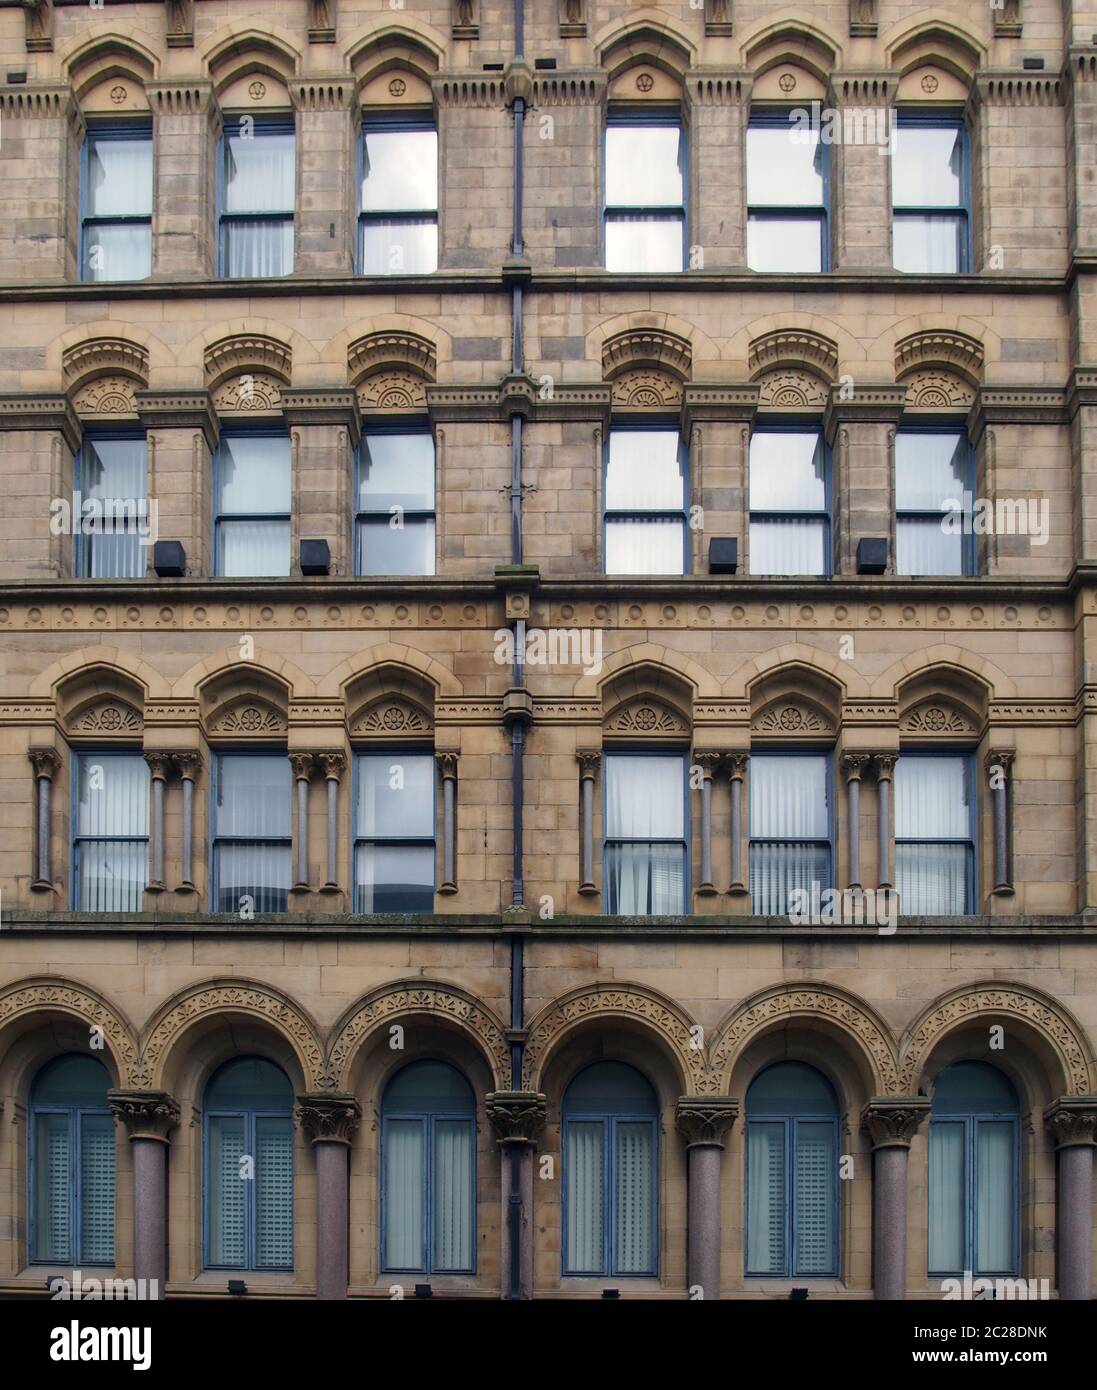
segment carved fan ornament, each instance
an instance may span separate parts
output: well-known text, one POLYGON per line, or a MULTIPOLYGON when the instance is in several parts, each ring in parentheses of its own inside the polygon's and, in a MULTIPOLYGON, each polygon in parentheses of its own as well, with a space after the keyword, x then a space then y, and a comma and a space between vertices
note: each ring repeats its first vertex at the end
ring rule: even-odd
POLYGON ((808 734, 820 735, 834 733, 834 728, 830 719, 814 707, 806 704, 785 700, 772 703, 757 715, 752 722, 752 730, 759 734, 790 735, 797 736, 808 734))
POLYGON ((73 406, 78 415, 131 415, 136 413, 135 391, 139 383, 127 377, 116 376, 97 378, 80 389, 73 398, 73 406))
POLYGON ((927 409, 953 409, 970 407, 975 401, 975 391, 970 385, 957 375, 940 369, 931 367, 918 370, 908 375, 901 384, 907 388, 907 402, 909 407, 927 409))
POLYGON ((974 723, 953 706, 939 701, 928 701, 914 708, 900 720, 900 730, 905 733, 920 734, 932 736, 974 734, 976 730, 974 723))
POLYGON ((689 730, 686 720, 674 710, 656 701, 642 699, 633 702, 610 716, 606 726, 606 733, 662 737, 687 735, 689 730))
POLYGON ((237 704, 215 718, 210 727, 210 733, 250 736, 267 736, 286 733, 288 722, 282 714, 268 706, 252 701, 237 704))
POLYGON ((639 369, 623 373, 615 379, 612 385, 612 402, 615 407, 658 409, 680 406, 683 398, 683 388, 680 382, 668 374, 648 369, 639 369))
POLYGON ((431 730, 430 722, 425 713, 407 701, 397 700, 385 700, 377 703, 367 709, 354 721, 351 731, 353 735, 383 738, 391 738, 395 736, 428 736, 431 730))
POLYGON ((86 707, 73 721, 71 727, 74 734, 129 735, 139 733, 143 728, 143 720, 131 707, 116 701, 101 701, 86 707))
POLYGON ((381 371, 367 378, 359 387, 358 400, 361 408, 376 410, 380 409, 401 410, 421 409, 426 405, 425 383, 421 378, 408 371, 381 371))
POLYGON ((272 375, 256 373, 242 373, 223 382, 213 394, 214 409, 219 413, 278 411, 281 407, 281 383, 272 375))
POLYGON ((791 409, 824 408, 827 403, 827 388, 824 382, 810 373, 797 369, 786 369, 766 373, 759 381, 760 390, 759 405, 765 407, 791 409))

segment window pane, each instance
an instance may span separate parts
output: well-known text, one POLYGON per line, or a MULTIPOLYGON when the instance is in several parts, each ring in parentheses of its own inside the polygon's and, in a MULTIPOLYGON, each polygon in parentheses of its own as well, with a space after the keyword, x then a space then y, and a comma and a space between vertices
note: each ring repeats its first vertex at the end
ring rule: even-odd
POLYGON ((826 1078, 812 1066, 798 1062, 782 1062, 768 1067, 753 1080, 748 1089, 746 1110, 748 1118, 770 1115, 807 1116, 838 1115, 838 1104, 832 1088, 826 1078))
POLYGON ((291 869, 291 851, 289 846, 223 844, 216 847, 216 875, 218 886, 216 911, 236 913, 241 909, 243 898, 251 898, 254 912, 282 912, 286 911, 291 869))
POLYGON ((151 274, 151 229, 149 225, 100 223, 87 226, 84 236, 84 277, 87 281, 106 282, 145 279, 151 274))
POLYGON ((928 1152, 929 1273, 943 1273, 962 1272, 964 1265, 964 1125, 960 1123, 942 1123, 934 1121, 930 1123, 928 1152))
POLYGON ((144 836, 148 833, 149 770, 142 755, 81 754, 79 758, 77 824, 77 834, 102 838, 137 835, 144 836))
POLYGON ((290 570, 290 523, 286 521, 223 521, 218 524, 217 574, 228 577, 264 576, 271 577, 288 575, 290 570))
POLYGON ((402 517, 402 525, 392 525, 394 517, 361 518, 356 526, 357 546, 356 568, 359 576, 430 575, 435 574, 436 524, 433 517, 402 517))
POLYGON ((115 1122, 109 1115, 81 1115, 80 1120, 80 1183, 81 1193, 79 1258, 89 1263, 112 1264, 114 1260, 115 1232, 115 1122))
POLYGON ((431 510, 435 502, 435 452, 433 437, 427 432, 367 434, 363 437, 359 463, 359 510, 389 510, 394 507, 410 510, 431 510))
POLYGON ((898 517, 896 525, 896 573, 902 575, 961 575, 964 571, 964 536, 957 530, 956 535, 945 531, 941 521, 930 518, 910 518, 898 517))
POLYGON ((897 761, 894 774, 895 790, 895 835, 902 839, 931 839, 969 838, 971 833, 971 772, 969 759, 962 756, 922 757, 908 754, 897 761))
POLYGON ((567 1259, 566 1272, 596 1274, 605 1272, 603 1244, 604 1198, 604 1152, 603 1123, 594 1121, 568 1122, 566 1133, 566 1213, 567 1259))
POLYGON ((468 1270, 473 1266, 473 1225, 474 1203, 473 1180, 473 1128, 468 1120, 440 1120, 435 1121, 434 1181, 434 1245, 432 1265, 435 1271, 468 1270))
POLYGON ((225 166, 224 211, 228 213, 293 211, 295 203, 295 136, 291 133, 272 133, 257 125, 249 135, 234 133, 227 126, 225 136, 225 166))
POLYGON ((423 1233, 424 1179, 423 1122, 419 1120, 392 1119, 384 1123, 384 1221, 383 1264, 386 1269, 420 1271, 424 1269, 423 1233))
POLYGON ((967 912, 967 886, 971 873, 972 851, 970 845, 944 844, 908 844, 896 844, 896 883, 901 911, 906 915, 958 915, 967 912))
POLYGON ((653 1130, 650 1123, 619 1123, 615 1125, 616 1161, 616 1266, 613 1272, 623 1274, 654 1273, 653 1226, 654 1157, 653 1148, 653 1130))
POLYGON ((437 133, 433 130, 404 131, 394 130, 370 130, 365 133, 361 190, 361 207, 363 211, 396 210, 400 211, 433 210, 437 208, 437 133))
POLYGON ((288 1114, 292 1111, 294 1098, 292 1087, 286 1074, 273 1063, 258 1057, 243 1057, 230 1062, 220 1068, 207 1087, 205 1095, 205 1106, 212 1111, 256 1109, 268 1112, 283 1111, 288 1114))
POLYGON ((364 755, 359 758, 358 808, 356 835, 362 838, 395 838, 434 837, 434 762, 431 754, 392 754, 364 755))
POLYGON ((822 270, 822 217, 783 217, 752 213, 748 219, 748 241, 747 264, 750 269, 757 271, 817 272, 822 270))
POLYGON ((747 1270, 748 1274, 779 1275, 785 1273, 785 1239, 786 1217, 785 1182, 785 1127, 784 1123, 752 1122, 748 1126, 748 1151, 747 1270))
POLYGON ((152 216, 152 145, 151 134, 125 138, 112 138, 88 135, 86 213, 90 217, 152 216))
POLYGON ((612 839, 684 839, 684 761, 679 755, 635 756, 615 753, 607 756, 605 764, 606 837, 612 839))
POLYGON ((607 461, 605 506, 607 511, 680 510, 685 502, 685 483, 684 460, 677 430, 611 430, 607 461))
POLYGON ((218 453, 218 495, 217 510, 219 514, 288 514, 291 509, 291 493, 290 480, 291 458, 289 437, 284 435, 270 436, 222 435, 218 453))
POLYGON ((386 1115, 404 1113, 418 1114, 429 1112, 475 1115, 475 1102, 467 1080, 457 1070, 445 1063, 433 1061, 419 1061, 402 1068, 386 1088, 384 1095, 384 1110, 386 1115))
POLYGON ((899 124, 894 132, 895 144, 892 165, 894 207, 954 207, 960 205, 962 194, 963 131, 957 126, 934 127, 899 124))
POLYGON ((69 1130, 70 1118, 68 1114, 40 1114, 36 1117, 35 1140, 35 1259, 70 1262, 70 1157, 69 1130))
POLYGON ((799 755, 795 756, 756 754, 751 758, 749 779, 750 835, 757 838, 824 839, 829 838, 829 793, 828 760, 825 755, 799 755))
POLYGON ((796 1179, 797 1257, 795 1275, 826 1275, 836 1273, 836 1247, 834 1225, 835 1140, 833 1125, 821 1123, 799 1122, 796 1126, 796 1179))
POLYGON ((606 220, 606 269, 623 272, 676 272, 683 270, 683 220, 681 216, 662 217, 641 215, 624 217, 616 214, 606 220))
POLYGON ((209 1229, 209 1263, 214 1266, 241 1268, 247 1264, 246 1233, 246 1181, 242 1175, 241 1159, 245 1153, 245 1124, 243 1116, 210 1116, 206 1121, 209 1127, 209 1171, 208 1175, 209 1229))
POLYGON ((606 132, 606 206, 645 207, 675 207, 683 204, 682 145, 681 130, 676 126, 660 126, 624 124, 608 126, 606 132))
POLYGON ((747 137, 747 200, 751 206, 801 206, 822 205, 824 198, 823 163, 826 148, 820 143, 818 131, 803 129, 793 124, 784 127, 749 127, 747 137))
POLYGON ((941 511, 946 501, 961 503, 970 481, 970 452, 966 437, 962 432, 930 433, 898 431, 895 442, 896 478, 896 508, 900 511, 941 511))
POLYGON ((379 844, 357 846, 356 855, 356 911, 363 913, 431 912, 434 906, 435 850, 433 846, 398 846, 379 844))
POLYGON ((975 1179, 976 1185, 976 1273, 1012 1273, 1014 1266, 1014 1233, 1015 1213, 1013 1167, 1014 1149, 1014 1126, 1004 1122, 978 1121, 976 1127, 975 1179))
POLYGON ((48 1064, 34 1081, 33 1102, 36 1106, 55 1106, 70 1105, 88 1108, 107 1108, 107 1092, 111 1084, 110 1077, 102 1063, 92 1057, 69 1054, 48 1064))
POLYGON ((112 578, 144 576, 146 548, 140 542, 138 526, 148 527, 146 442, 143 438, 123 439, 104 439, 86 438, 81 462, 79 488, 84 500, 92 499, 103 505, 91 515, 97 528, 92 534, 84 534, 84 573, 89 577, 112 578))
POLYGON ((896 214, 893 221, 893 259, 896 270, 908 273, 958 273, 961 268, 965 220, 956 215, 936 215, 896 214))
POLYGON ((749 884, 753 913, 767 916, 786 916, 790 911, 789 895, 797 889, 810 897, 813 882, 820 885, 820 890, 831 886, 830 851, 827 845, 773 843, 763 840, 751 842, 749 850, 749 884))
POLYGON ((290 1118, 257 1116, 255 1122, 256 1142, 255 1171, 256 1225, 256 1267, 261 1268, 293 1268, 293 1215, 294 1193, 293 1166, 293 1126, 290 1118))
POLYGON ((398 274, 427 274, 437 270, 438 252, 438 231, 436 219, 432 218, 370 219, 361 223, 361 244, 360 251, 361 273, 369 275, 398 274))
POLYGON ((750 506, 753 511, 822 511, 826 505, 826 452, 821 434, 815 431, 755 431, 750 442, 750 506))
POLYGON ((822 575, 828 573, 829 526, 825 520, 768 518, 763 520, 752 520, 749 527, 750 573, 758 575, 822 575))
POLYGON ((144 889, 147 881, 148 847, 146 842, 131 843, 97 840, 82 840, 78 847, 79 882, 78 910, 89 912, 134 912, 142 910, 144 889))
POLYGON ((241 218, 223 223, 222 274, 228 278, 266 278, 290 275, 293 270, 294 246, 294 228, 292 219, 257 219, 241 218))
POLYGON ((606 521, 606 552, 605 569, 607 574, 682 574, 684 570, 684 521, 672 518, 645 519, 637 518, 621 518, 606 521))
POLYGON ((685 847, 678 845, 617 844, 607 846, 605 861, 607 912, 613 915, 636 916, 682 914, 685 910, 685 847))
POLYGON ((291 834, 291 817, 292 770, 288 758, 283 755, 261 756, 223 754, 218 757, 217 815, 216 832, 219 836, 289 838, 291 834))

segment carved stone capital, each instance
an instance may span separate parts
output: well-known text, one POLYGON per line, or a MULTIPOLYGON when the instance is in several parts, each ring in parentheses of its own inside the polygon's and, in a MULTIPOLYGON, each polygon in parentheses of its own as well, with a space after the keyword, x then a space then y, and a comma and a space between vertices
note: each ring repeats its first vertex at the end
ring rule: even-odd
POLYGON ((56 750, 49 748, 31 749, 27 752, 37 778, 45 778, 51 780, 60 769, 60 757, 56 750))
POLYGON ((600 750, 586 749, 581 749, 576 752, 576 757, 579 764, 581 779, 595 780, 598 774, 602 755, 600 750))
POLYGON ((717 751, 707 750, 693 751, 692 762, 702 769, 705 780, 710 780, 723 760, 723 754, 717 751))
POLYGON ((162 1091, 113 1089, 108 1091, 108 1102, 113 1118, 125 1126, 130 1140, 154 1140, 168 1144, 170 1131, 179 1124, 180 1112, 178 1104, 169 1094, 162 1091))
POLYGON ((201 754, 195 750, 183 750, 170 755, 182 780, 196 781, 202 769, 203 761, 201 754))
POLYGON ((155 780, 168 781, 173 765, 173 755, 167 752, 151 751, 145 751, 143 757, 149 767, 151 778, 155 780))
POLYGON ((1051 1104, 1044 1112, 1045 1122, 1057 1149, 1076 1146, 1093 1145, 1097 1139, 1097 1097, 1062 1097, 1051 1104))
POLYGON ((435 759, 438 770, 443 780, 457 780, 458 764, 458 753, 450 751, 451 752, 436 752, 435 759))
POLYGON ((311 778, 314 767, 314 757, 313 753, 296 752, 289 754, 295 780, 307 780, 311 778))
POLYGON ((862 1125, 869 1134, 874 1148, 895 1147, 908 1147, 921 1122, 930 1114, 931 1102, 926 1097, 910 1097, 897 1099, 872 1099, 864 1108, 861 1119, 862 1125))
POLYGON ((544 1094, 525 1091, 499 1091, 490 1093, 485 1098, 486 1111, 500 1145, 521 1144, 534 1144, 543 1126, 547 1111, 547 1100, 544 1094))
POLYGON ((860 780, 871 759, 871 755, 864 753, 844 753, 841 758, 840 765, 843 773, 848 781, 860 780))
POLYGON ((726 755, 726 761, 730 778, 734 780, 741 780, 746 776, 750 755, 746 752, 737 752, 726 755))
POLYGON ((675 1116, 676 1127, 689 1146, 709 1146, 722 1147, 728 1133, 739 1114, 740 1106, 738 1099, 730 1097, 682 1097, 677 1102, 675 1116))
POLYGON ((341 751, 327 751, 318 753, 315 756, 326 780, 340 781, 347 764, 346 755, 341 751))
POLYGON ((985 771, 990 775, 995 767, 1000 767, 1003 771, 1007 780, 1011 777, 1011 768, 1016 755, 1013 750, 991 750, 986 755, 984 762, 985 771))
POLYGON ((873 754, 872 758, 878 781, 888 780, 892 779, 898 754, 873 754))
POLYGON ((312 1143, 323 1142, 339 1142, 349 1145, 359 1126, 362 1112, 360 1104, 352 1094, 337 1092, 312 1092, 297 1097, 297 1119, 312 1143))

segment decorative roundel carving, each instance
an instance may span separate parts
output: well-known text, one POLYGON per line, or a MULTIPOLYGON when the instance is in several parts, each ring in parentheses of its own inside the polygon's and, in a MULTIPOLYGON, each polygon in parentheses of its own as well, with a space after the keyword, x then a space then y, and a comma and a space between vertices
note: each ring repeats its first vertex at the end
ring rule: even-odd
POLYGON ((388 86, 389 93, 394 97, 398 98, 403 96, 406 91, 406 83, 404 79, 398 77, 392 79, 388 86))
POLYGON ((636 79, 636 86, 639 91, 643 93, 649 92, 653 89, 654 83, 653 77, 648 73, 645 72, 638 75, 636 79))
POLYGON ((256 80, 250 84, 248 90, 250 97, 254 100, 261 100, 266 93, 266 85, 262 81, 256 80))
POLYGON ((780 76, 778 85, 782 91, 787 93, 793 91, 797 84, 797 79, 792 73, 786 72, 780 76))
POLYGON ((115 104, 122 104, 126 99, 128 94, 125 86, 121 85, 115 85, 110 92, 110 100, 115 104))
POLYGON ((939 86, 939 80, 934 74, 926 74, 921 81, 922 90, 929 94, 936 92, 939 86))

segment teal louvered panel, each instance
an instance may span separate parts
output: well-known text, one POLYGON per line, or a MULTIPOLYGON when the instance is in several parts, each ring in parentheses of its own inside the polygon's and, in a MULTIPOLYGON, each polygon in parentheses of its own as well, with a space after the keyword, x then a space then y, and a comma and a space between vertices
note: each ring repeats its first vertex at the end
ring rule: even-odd
POLYGON ((115 1126, 111 1116, 83 1114, 80 1118, 80 1242, 79 1259, 89 1263, 113 1264, 115 1239, 115 1126))
POLYGON ((650 1124, 617 1121, 616 1126, 616 1267, 613 1272, 623 1274, 646 1273, 652 1271, 652 1203, 654 1180, 654 1164, 652 1128, 650 1124))
POLYGON ((291 1268, 293 1264, 293 1132, 290 1117, 257 1117, 255 1121, 256 1133, 256 1267, 261 1268, 291 1268))
POLYGON ((796 1126, 796 1153, 797 1275, 820 1275, 835 1273, 834 1208, 834 1184, 835 1178, 834 1129, 829 1123, 798 1122, 796 1126))
POLYGON ((566 1160, 567 1168, 567 1273, 603 1273, 604 1152, 603 1125, 599 1120, 568 1123, 566 1160))
POLYGON ((419 1119, 388 1119, 384 1131, 384 1268, 394 1270, 423 1271, 424 1122, 419 1119))
POLYGON ((209 1156, 209 1262, 214 1266, 242 1268, 247 1264, 246 1219, 247 1178, 243 1174, 241 1160, 245 1153, 245 1122, 243 1116, 212 1116, 208 1121, 210 1128, 209 1156))
POLYGON ((473 1130, 471 1120, 435 1120, 434 1186, 434 1247, 433 1270, 466 1270, 472 1267, 473 1158, 473 1130))
POLYGON ((786 1273, 786 1238, 785 1123, 779 1122, 751 1122, 748 1129, 748 1246, 747 1269, 751 1274, 780 1275, 786 1273))
POLYGON ((66 1261, 70 1258, 70 1115, 46 1113, 37 1115, 35 1137, 36 1259, 66 1261))

